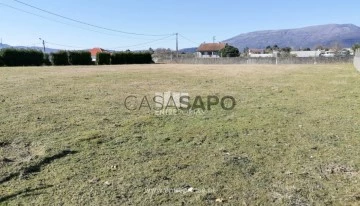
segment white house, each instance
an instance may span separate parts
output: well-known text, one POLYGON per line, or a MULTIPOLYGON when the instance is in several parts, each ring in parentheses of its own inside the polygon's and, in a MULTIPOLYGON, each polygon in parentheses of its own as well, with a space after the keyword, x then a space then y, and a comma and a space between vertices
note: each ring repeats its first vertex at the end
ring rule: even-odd
POLYGON ((291 51, 290 54, 295 56, 298 57, 319 57, 322 52, 321 50, 318 50, 314 51, 291 51))
POLYGON ((266 58, 264 57, 274 57, 274 54, 273 53, 267 54, 266 54, 264 49, 249 49, 248 52, 249 57, 253 57, 255 58, 262 57, 266 58))

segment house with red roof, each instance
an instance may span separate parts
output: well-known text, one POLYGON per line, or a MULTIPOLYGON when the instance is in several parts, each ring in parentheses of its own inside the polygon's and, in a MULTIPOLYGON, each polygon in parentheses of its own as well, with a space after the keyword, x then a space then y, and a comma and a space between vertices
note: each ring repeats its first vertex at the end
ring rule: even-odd
POLYGON ((219 52, 221 49, 225 48, 226 44, 224 43, 204 43, 200 45, 197 50, 197 57, 204 58, 218 58, 220 57, 219 52))
POLYGON ((100 48, 94 48, 89 50, 91 54, 92 60, 92 61, 96 61, 96 56, 98 53, 105 52, 109 52, 110 54, 110 52, 104 49, 100 48))

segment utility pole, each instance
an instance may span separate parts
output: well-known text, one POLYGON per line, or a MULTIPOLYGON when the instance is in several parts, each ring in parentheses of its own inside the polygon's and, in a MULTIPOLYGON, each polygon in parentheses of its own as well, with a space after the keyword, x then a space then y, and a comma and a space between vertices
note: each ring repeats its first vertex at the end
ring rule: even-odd
POLYGON ((45 48, 45 40, 44 40, 41 38, 38 39, 41 40, 42 40, 43 47, 43 51, 45 55, 46 46, 45 48))
POLYGON ((213 42, 214 44, 216 40, 216 36, 213 36, 213 42))
POLYGON ((178 46, 178 33, 176 33, 176 57, 178 58, 179 57, 178 46))

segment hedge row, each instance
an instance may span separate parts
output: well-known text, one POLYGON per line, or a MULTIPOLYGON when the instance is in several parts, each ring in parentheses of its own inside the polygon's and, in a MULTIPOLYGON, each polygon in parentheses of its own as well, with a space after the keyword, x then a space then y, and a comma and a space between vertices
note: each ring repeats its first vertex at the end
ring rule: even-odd
POLYGON ((57 65, 60 66, 65 65, 69 65, 69 61, 68 52, 66 51, 59 51, 55 53, 51 53, 51 61, 53 65, 57 65))
POLYGON ((88 51, 70 51, 68 52, 69 56, 69 63, 72 65, 91 65, 92 63, 91 53, 88 51))
POLYGON ((96 63, 99 65, 109 65, 111 61, 111 54, 107 52, 100 52, 102 53, 97 53, 96 59, 96 63))
POLYGON ((111 55, 111 64, 148 64, 153 63, 151 53, 142 53, 124 52, 116 52, 111 55))
POLYGON ((35 50, 17 49, 10 48, 8 49, 4 49, 0 51, 0 65, 2 64, 8 66, 39 66, 43 64, 44 60, 44 56, 42 52, 40 51, 35 50))
MULTIPOLYGON (((111 54, 107 52, 102 52, 97 54, 96 58, 96 62, 98 65, 121 64, 148 64, 153 63, 151 53, 144 53, 122 52, 118 52, 111 54)), ((56 53, 52 53, 52 61, 54 65, 92 65, 91 53, 86 51, 72 51, 68 52, 64 51, 61 51, 56 53)))
POLYGON ((4 66, 4 62, 2 58, 2 56, 0 56, 0 67, 3 66, 4 66))
MULTIPOLYGON (((29 66, 52 65, 89 65, 93 64, 90 52, 86 51, 59 51, 55 53, 48 54, 44 54, 40 51, 36 50, 16 49, 11 48, 7 49, 0 50, 0 66, 29 66)), ((148 64, 153 63, 151 53, 118 52, 110 54, 111 53, 103 52, 97 54, 96 61, 97 65, 122 64, 148 64)))
POLYGON ((52 53, 51 54, 51 58, 53 65, 91 65, 92 63, 91 53, 87 51, 58 51, 60 52, 52 53))

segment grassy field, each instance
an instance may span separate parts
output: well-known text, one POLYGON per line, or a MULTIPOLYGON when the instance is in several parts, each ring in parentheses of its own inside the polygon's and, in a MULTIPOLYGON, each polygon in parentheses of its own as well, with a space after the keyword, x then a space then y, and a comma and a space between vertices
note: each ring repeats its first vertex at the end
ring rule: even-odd
POLYGON ((360 205, 360 76, 351 65, 130 65, 132 66, 9 68, 0 68, 0 205, 295 205, 360 205), (158 116, 147 109, 128 111, 123 103, 127 96, 134 95, 140 98, 146 95, 150 99, 157 92, 188 92, 190 96, 233 95, 238 103, 233 110, 226 111, 217 106, 203 114, 158 116))

